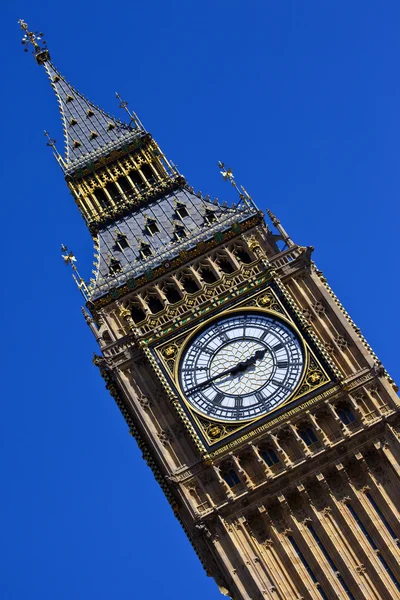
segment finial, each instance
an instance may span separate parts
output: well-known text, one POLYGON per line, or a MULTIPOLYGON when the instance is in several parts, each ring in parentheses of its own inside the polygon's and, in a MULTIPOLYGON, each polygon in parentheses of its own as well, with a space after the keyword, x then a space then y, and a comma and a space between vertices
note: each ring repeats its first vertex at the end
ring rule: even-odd
POLYGON ((131 113, 128 108, 128 102, 122 99, 118 92, 115 92, 116 96, 118 100, 120 100, 119 108, 120 108, 124 109, 129 116, 130 118, 130 125, 133 123, 135 127, 139 129, 144 130, 144 128, 141 122, 135 112, 131 113))
POLYGON ((49 60, 50 58, 49 52, 47 48, 47 43, 43 38, 44 34, 42 33, 29 31, 28 24, 24 20, 20 19, 18 22, 21 29, 25 32, 21 42, 24 46, 24 51, 28 52, 29 47, 30 43, 33 47, 33 53, 38 64, 40 65, 49 60))
POLYGON ((88 298, 88 289, 85 282, 79 273, 75 264, 78 261, 72 251, 69 251, 67 247, 63 244, 61 245, 62 257, 66 265, 70 265, 73 271, 72 275, 74 280, 82 294, 86 301, 88 298))
POLYGON ((53 150, 54 155, 59 163, 62 165, 63 161, 62 157, 58 151, 55 144, 56 144, 56 140, 50 137, 49 133, 45 130, 44 129, 44 134, 48 141, 47 140, 46 146, 51 147, 53 150))
POLYGON ((231 168, 226 168, 224 162, 218 161, 218 167, 220 168, 220 172, 226 182, 228 179, 231 184, 235 189, 239 195, 240 199, 244 202, 247 207, 253 210, 258 210, 258 209, 254 202, 243 186, 240 187, 242 191, 240 191, 238 186, 234 180, 234 176, 231 168))
POLYGON ((286 245, 287 247, 291 247, 295 245, 294 243, 284 228, 281 224, 279 220, 270 209, 267 209, 267 214, 275 228, 277 229, 282 239, 286 245))
POLYGON ((221 170, 220 172, 223 177, 225 181, 229 179, 229 180, 236 188, 236 184, 232 181, 234 180, 234 176, 232 170, 229 168, 226 169, 224 163, 220 161, 219 160, 218 165, 221 170))

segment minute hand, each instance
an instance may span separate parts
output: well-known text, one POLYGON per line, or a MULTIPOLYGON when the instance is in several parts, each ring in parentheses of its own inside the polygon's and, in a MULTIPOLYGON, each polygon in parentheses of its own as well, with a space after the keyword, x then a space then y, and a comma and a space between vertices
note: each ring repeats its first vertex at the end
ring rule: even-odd
POLYGON ((253 356, 249 358, 245 361, 239 363, 233 367, 222 372, 216 375, 186 391, 187 396, 188 395, 202 388, 207 386, 214 381, 226 375, 234 375, 238 373, 244 372, 248 367, 254 365, 256 361, 262 359, 267 351, 266 349, 264 350, 257 350, 253 356))

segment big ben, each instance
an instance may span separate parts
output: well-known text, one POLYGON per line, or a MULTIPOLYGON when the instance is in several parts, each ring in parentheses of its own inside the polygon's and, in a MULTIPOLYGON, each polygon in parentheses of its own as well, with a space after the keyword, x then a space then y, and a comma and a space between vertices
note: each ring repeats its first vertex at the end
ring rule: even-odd
POLYGON ((284 599, 384 599, 400 597, 399 536, 399 402, 395 384, 313 261, 313 248, 296 245, 272 212, 262 213, 244 188, 236 184, 232 171, 222 163, 218 164, 223 178, 235 188, 238 200, 231 205, 197 194, 132 112, 125 123, 104 112, 71 86, 51 61, 50 53, 23 20, 24 43, 32 46, 36 62, 46 71, 59 105, 66 139, 66 155, 56 155, 67 184, 92 237, 95 250, 95 274, 88 282, 77 273, 73 255, 63 247, 64 261, 73 267, 76 281, 85 299, 84 318, 100 346, 94 361, 129 428, 206 571, 216 582, 222 594, 236 600, 284 599))

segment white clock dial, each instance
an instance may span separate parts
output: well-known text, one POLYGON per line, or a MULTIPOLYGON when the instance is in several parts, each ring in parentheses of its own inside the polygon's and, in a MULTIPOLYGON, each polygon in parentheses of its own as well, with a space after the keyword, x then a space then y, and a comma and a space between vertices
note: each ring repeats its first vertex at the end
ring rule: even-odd
POLYGON ((180 385, 186 399, 195 409, 211 418, 232 421, 248 420, 266 414, 287 400, 297 386, 302 376, 304 361, 302 346, 295 332, 285 322, 261 312, 237 312, 216 321, 198 333, 185 350, 179 367, 180 385))

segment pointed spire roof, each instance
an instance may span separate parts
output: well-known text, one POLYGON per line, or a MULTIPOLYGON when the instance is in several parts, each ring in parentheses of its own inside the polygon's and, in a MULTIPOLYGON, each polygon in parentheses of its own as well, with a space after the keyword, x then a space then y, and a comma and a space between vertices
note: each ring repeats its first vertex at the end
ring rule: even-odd
MULTIPOLYGON (((29 47, 33 47, 33 53, 38 64, 43 65, 49 77, 58 101, 63 124, 65 143, 65 155, 60 161, 66 173, 70 174, 79 169, 116 149, 129 145, 137 138, 146 133, 136 115, 132 115, 127 111, 130 117, 130 124, 125 123, 108 114, 92 103, 76 90, 57 70, 50 60, 50 55, 42 34, 30 31, 27 24, 21 19, 19 23, 24 33, 22 41, 27 52, 29 47)), ((122 102, 120 106, 126 108, 127 103, 122 102)))
POLYGON ((44 66, 57 98, 62 118, 65 142, 65 155, 64 160, 67 170, 71 171, 98 157, 98 155, 107 153, 123 145, 128 144, 142 133, 143 129, 137 126, 133 127, 108 114, 90 102, 71 85, 66 80, 57 70, 50 61, 45 61, 44 66))

